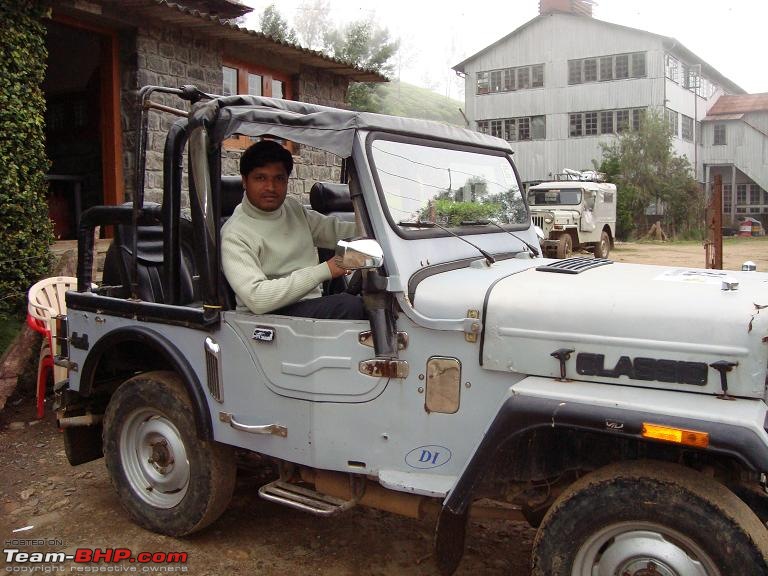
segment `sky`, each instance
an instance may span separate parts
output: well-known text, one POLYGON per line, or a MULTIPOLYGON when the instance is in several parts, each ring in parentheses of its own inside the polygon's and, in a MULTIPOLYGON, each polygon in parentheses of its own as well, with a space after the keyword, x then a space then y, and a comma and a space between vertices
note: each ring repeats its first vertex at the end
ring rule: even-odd
MULTIPOLYGON (((459 2, 447 0, 329 0, 332 21, 338 24, 371 17, 401 43, 395 75, 402 80, 460 100, 464 98, 463 84, 451 67, 503 37, 538 14, 538 0, 474 0, 459 2)), ((768 0, 598 0, 592 10, 595 18, 675 38, 702 59, 749 93, 768 92, 768 67, 765 62, 768 27, 768 0)), ((291 25, 297 13, 310 0, 279 0, 276 5, 283 16, 291 25)), ((255 29, 259 28, 259 16, 274 0, 240 0, 255 9, 244 25, 255 29)))

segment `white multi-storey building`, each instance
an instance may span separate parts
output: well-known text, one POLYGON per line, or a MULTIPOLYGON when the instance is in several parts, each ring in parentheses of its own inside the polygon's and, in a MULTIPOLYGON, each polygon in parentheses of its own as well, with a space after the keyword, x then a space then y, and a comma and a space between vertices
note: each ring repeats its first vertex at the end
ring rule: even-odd
MULTIPOLYGON (((531 183, 550 179, 564 168, 592 169, 602 156, 601 142, 608 142, 615 134, 636 128, 645 110, 656 110, 666 118, 672 132, 675 151, 689 159, 700 183, 714 172, 704 168, 717 163, 719 170, 731 169, 726 180, 755 187, 763 195, 768 186, 765 161, 768 154, 768 111, 751 114, 760 118, 753 129, 731 126, 733 144, 756 150, 736 152, 729 145, 718 148, 713 144, 714 128, 701 123, 711 124, 713 106, 725 95, 743 95, 745 91, 673 38, 591 18, 591 3, 580 0, 540 0, 540 15, 453 67, 466 78, 466 114, 472 128, 509 140, 516 153, 516 163, 524 182, 531 183), (746 166, 757 158, 761 163, 761 171, 746 166)), ((724 121, 735 123, 743 121, 729 116, 724 121)))

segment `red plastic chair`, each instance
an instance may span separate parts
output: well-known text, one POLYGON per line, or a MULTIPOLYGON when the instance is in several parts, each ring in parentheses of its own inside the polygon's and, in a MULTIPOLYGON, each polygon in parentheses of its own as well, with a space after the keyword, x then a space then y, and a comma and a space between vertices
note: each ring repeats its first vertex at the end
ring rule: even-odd
POLYGON ((67 378, 67 368, 55 366, 53 355, 53 342, 56 337, 56 316, 66 314, 65 291, 77 288, 77 279, 73 277, 50 277, 42 280, 32 286, 28 293, 28 308, 27 323, 29 327, 43 335, 43 342, 41 347, 38 365, 36 396, 37 418, 43 418, 46 386, 48 376, 52 371, 54 383, 67 378))

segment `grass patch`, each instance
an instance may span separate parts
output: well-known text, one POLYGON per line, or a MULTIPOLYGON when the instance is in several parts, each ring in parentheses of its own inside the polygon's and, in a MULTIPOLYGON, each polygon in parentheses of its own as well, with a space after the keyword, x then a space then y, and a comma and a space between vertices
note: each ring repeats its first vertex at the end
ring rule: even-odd
POLYGON ((22 321, 18 318, 14 317, 8 317, 4 318, 0 317, 0 356, 4 353, 17 334, 22 325, 22 321))

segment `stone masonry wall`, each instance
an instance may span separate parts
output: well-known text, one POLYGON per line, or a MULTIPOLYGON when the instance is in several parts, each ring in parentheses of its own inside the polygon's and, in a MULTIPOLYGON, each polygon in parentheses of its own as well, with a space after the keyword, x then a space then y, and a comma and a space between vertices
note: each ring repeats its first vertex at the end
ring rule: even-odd
MULTIPOLYGON (((124 42, 124 59, 127 65, 123 69, 122 119, 124 134, 124 169, 126 185, 126 199, 132 198, 135 188, 137 131, 138 123, 137 90, 146 85, 177 87, 186 84, 193 84, 205 92, 220 93, 222 84, 222 66, 221 49, 218 41, 206 40, 183 29, 158 26, 143 26, 138 29, 133 42, 124 42)), ((162 174, 163 150, 168 129, 177 118, 169 114, 150 111, 149 116, 149 127, 146 158, 145 200, 159 203, 162 199, 162 174)), ((155 94, 151 100, 174 107, 189 110, 189 104, 169 95, 155 94)))
MULTIPOLYGON (((304 204, 309 204, 309 192, 315 182, 322 181, 339 182, 341 174, 341 159, 333 154, 307 146, 294 145, 294 170, 289 181, 289 194, 295 195, 304 204)), ((306 66, 301 68, 298 77, 294 77, 294 96, 296 100, 333 107, 344 108, 348 83, 346 79, 306 66)), ((226 151, 223 156, 222 175, 234 175, 239 174, 240 151, 226 151)))

